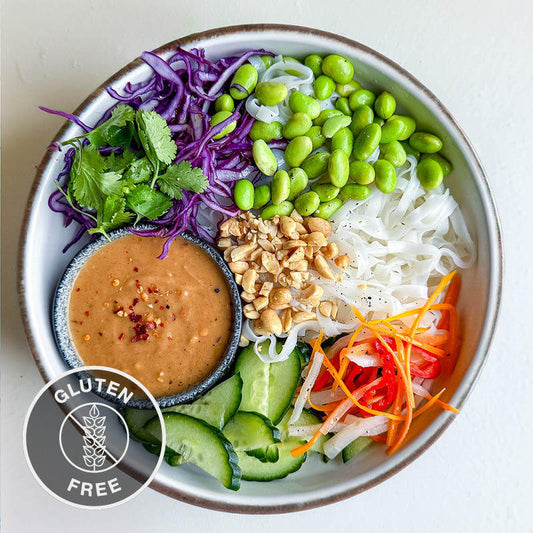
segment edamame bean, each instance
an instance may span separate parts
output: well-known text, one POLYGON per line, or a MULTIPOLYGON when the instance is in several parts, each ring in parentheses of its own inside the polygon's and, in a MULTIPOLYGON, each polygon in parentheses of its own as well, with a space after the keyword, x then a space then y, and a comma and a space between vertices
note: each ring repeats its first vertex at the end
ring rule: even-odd
POLYGON ((434 153, 432 154, 425 154, 422 156, 422 160, 427 159, 432 159, 439 163, 443 171, 443 176, 445 177, 449 175, 453 169, 452 163, 438 153, 434 153))
POLYGON ((354 138, 353 134, 349 128, 345 127, 346 128, 342 128, 333 135, 331 142, 331 150, 333 151, 339 149, 344 151, 348 157, 351 155, 353 148, 353 142, 354 138))
POLYGON ((343 203, 341 199, 337 198, 336 199, 320 204, 320 205, 313 215, 316 217, 324 219, 328 219, 341 207, 343 203))
POLYGON ((322 134, 327 138, 331 138, 341 129, 346 127, 350 125, 352 120, 350 116, 341 115, 339 116, 335 116, 328 119, 326 121, 322 127, 322 134))
POLYGON ((416 128, 416 123, 414 119, 410 117, 402 115, 391 115, 390 119, 400 120, 404 125, 404 130, 401 136, 398 140, 403 141, 401 140, 406 140, 415 132, 416 128))
POLYGON ((300 167, 312 150, 312 142, 310 138, 305 136, 298 136, 290 141, 285 150, 284 156, 285 160, 290 167, 300 167))
POLYGON ((354 67, 350 61, 344 57, 336 54, 332 54, 325 57, 322 62, 322 72, 333 79, 337 83, 345 84, 350 82, 352 80, 354 73, 354 67))
POLYGON ((269 185, 264 184, 259 186, 255 188, 254 200, 253 209, 257 210, 263 208, 270 201, 271 197, 271 193, 269 185))
POLYGON ((355 108, 353 112, 352 118, 352 122, 350 128, 355 137, 362 131, 362 129, 366 126, 372 123, 374 118, 373 110, 369 106, 365 105, 360 105, 355 108))
POLYGON ((252 148, 252 154, 255 164, 262 173, 268 176, 272 176, 277 170, 277 161, 273 153, 264 140, 260 139, 254 141, 252 148))
POLYGON ((234 102, 232 98, 229 94, 224 94, 220 96, 215 100, 215 111, 217 112, 222 111, 226 111, 233 112, 235 107, 234 102))
POLYGON ((327 152, 317 152, 317 153, 310 155, 301 165, 303 169, 307 174, 310 179, 314 179, 320 176, 325 173, 328 167, 328 163, 331 155, 327 152))
POLYGON ((341 97, 336 100, 335 104, 335 108, 342 112, 343 114, 351 117, 352 113, 352 112, 349 106, 348 99, 344 97, 341 97))
POLYGON ((278 170, 274 175, 272 179, 271 186, 271 193, 272 203, 275 205, 280 205, 284 201, 288 199, 290 192, 290 180, 288 172, 284 170, 278 170))
MULTIPOLYGON (((229 111, 219 111, 212 116, 210 122, 211 128, 219 124, 230 117, 233 114, 229 111)), ((236 121, 232 121, 219 133, 212 138, 216 140, 221 138, 235 130, 236 126, 236 121)))
POLYGON ((405 151, 407 155, 412 155, 418 161, 420 161, 421 156, 420 152, 417 151, 413 149, 410 145, 408 141, 400 141, 401 144, 405 151))
POLYGON ((289 195, 288 200, 293 201, 300 193, 304 191, 307 186, 308 182, 308 175, 302 168, 296 167, 289 170, 290 186, 290 191, 289 195))
POLYGON ((267 69, 274 63, 274 58, 271 56, 267 55, 264 55, 260 56, 264 64, 267 69))
POLYGON ((416 172, 421 185, 427 190, 433 190, 440 186, 443 180, 443 171, 441 165, 433 159, 427 158, 424 159, 417 165, 416 172))
POLYGON ((313 147, 313 151, 320 147, 325 143, 326 139, 322 134, 322 127, 317 125, 310 128, 306 134, 311 140, 313 147))
POLYGON ((234 191, 234 201, 239 209, 244 210, 249 210, 253 207, 254 203, 254 187, 252 182, 246 179, 241 179, 235 184, 234 191))
POLYGON ((371 123, 363 128, 354 141, 354 146, 352 154, 355 160, 366 160, 375 151, 379 144, 381 137, 381 129, 378 124, 371 123))
POLYGON ((440 138, 435 135, 425 132, 414 132, 409 139, 409 143, 412 148, 422 153, 435 153, 442 149, 443 144, 440 138))
POLYGON ((357 90, 362 88, 360 84, 356 80, 352 80, 346 84, 336 84, 336 92, 342 97, 348 97, 352 94, 357 90))
POLYGON ((378 117, 374 117, 373 122, 381 127, 383 127, 385 123, 385 122, 382 118, 378 117))
POLYGON ((261 214, 261 219, 267 220, 272 218, 277 215, 280 216, 289 216, 294 209, 294 205, 289 201, 287 200, 278 205, 270 205, 264 208, 261 214))
POLYGON ((302 216, 310 216, 316 211, 320 204, 320 199, 317 193, 310 191, 300 195, 295 201, 294 205, 298 213, 302 216))
POLYGON ((284 84, 276 82, 259 82, 256 87, 254 93, 260 104, 267 106, 274 106, 280 104, 287 97, 288 93, 287 87, 284 84))
POLYGON ((315 99, 298 91, 296 91, 289 96, 289 106, 292 112, 296 113, 300 112, 305 113, 312 119, 318 118, 321 110, 319 102, 315 99))
POLYGON ((325 100, 331 96, 335 90, 336 86, 334 81, 329 76, 321 75, 316 78, 313 85, 315 97, 319 100, 325 100))
POLYGON ((375 111, 378 116, 384 119, 388 119, 394 114, 396 107, 396 100, 389 92, 383 91, 376 99, 374 106, 375 111))
POLYGON ((374 163, 375 176, 375 180, 376 186, 381 192, 388 194, 392 192, 396 188, 397 179, 396 172, 392 164, 388 161, 381 159, 374 163))
POLYGON ((314 124, 318 126, 323 126, 324 123, 330 118, 334 116, 342 116, 343 114, 342 112, 336 109, 325 109, 320 112, 319 116, 315 119, 314 120, 314 124))
POLYGON ((312 125, 311 119, 306 113, 298 112, 293 114, 289 120, 286 123, 282 131, 283 137, 289 140, 299 136, 305 135, 312 125))
POLYGON ((274 139, 278 139, 282 137, 282 126, 280 122, 275 121, 271 123, 261 122, 263 121, 256 120, 253 124, 249 134, 250 140, 255 141, 261 139, 268 143, 274 139))
POLYGON ((372 107, 376 99, 375 95, 371 91, 363 89, 357 89, 349 98, 349 105, 352 110, 355 110, 356 107, 360 105, 366 105, 372 107))
POLYGON ((395 167, 400 167, 405 164, 407 155, 402 145, 397 141, 392 141, 391 143, 385 144, 380 144, 380 153, 379 157, 388 161, 395 167))
POLYGON ((355 200, 359 201, 364 200, 370 195, 370 190, 367 186, 358 184, 346 184, 340 191, 340 195, 343 200, 355 200))
POLYGON ((332 200, 338 196, 340 189, 331 184, 314 184, 311 188, 319 197, 321 202, 326 202, 332 200))
POLYGON ((361 185, 369 185, 374 181, 375 177, 375 172, 373 167, 368 163, 364 161, 352 161, 350 165, 349 177, 357 183, 361 185))
POLYGON ((234 100, 242 100, 248 97, 253 91, 256 86, 258 79, 258 72, 251 64, 247 63, 241 66, 235 73, 230 84, 230 94, 234 100))
POLYGON ((315 77, 315 78, 321 75, 322 73, 321 65, 323 60, 321 56, 315 54, 311 54, 304 59, 304 64, 311 69, 315 77))
POLYGON ((404 132, 405 124, 404 122, 395 118, 392 118, 387 120, 382 128, 382 132, 381 143, 384 144, 399 140, 403 133, 404 132))
POLYGON ((328 174, 333 185, 340 188, 344 186, 347 182, 349 177, 349 158, 343 150, 337 149, 332 152, 328 164, 328 174))

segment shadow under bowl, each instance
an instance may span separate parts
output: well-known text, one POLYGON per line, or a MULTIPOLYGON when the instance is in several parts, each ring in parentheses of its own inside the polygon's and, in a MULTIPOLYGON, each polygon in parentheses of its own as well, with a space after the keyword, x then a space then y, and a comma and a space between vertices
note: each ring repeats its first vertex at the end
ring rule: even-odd
MULTIPOLYGON (((227 347, 217 366, 206 378, 184 391, 170 396, 155 397, 161 409, 184 403, 190 403, 205 393, 213 387, 227 375, 235 358, 240 338, 242 325, 242 305, 238 287, 230 270, 223 258, 213 246, 196 236, 188 232, 184 232, 181 237, 198 246, 212 258, 224 275, 230 292, 232 315, 232 328, 227 347)), ((109 240, 103 236, 89 243, 80 250, 67 266, 58 284, 54 297, 52 307, 52 325, 58 348, 65 362, 73 369, 83 367, 84 363, 75 347, 69 327, 69 306, 71 291, 80 272, 90 257, 101 248, 114 241, 131 234, 131 227, 127 227, 109 232, 109 240)), ((144 398, 133 398, 128 402, 128 406, 140 409, 147 409, 152 408, 151 400, 144 398)), ((153 229, 152 225, 137 225, 135 231, 153 229)), ((117 398, 105 395, 106 399, 115 402, 117 398)))

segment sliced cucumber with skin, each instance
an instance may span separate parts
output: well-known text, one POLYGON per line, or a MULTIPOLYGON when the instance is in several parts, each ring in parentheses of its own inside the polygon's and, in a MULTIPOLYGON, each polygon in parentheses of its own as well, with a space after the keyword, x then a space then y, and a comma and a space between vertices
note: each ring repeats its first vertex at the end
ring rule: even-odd
POLYGON ((353 457, 359 453, 374 441, 371 437, 363 436, 357 438, 342 450, 342 456, 344 463, 350 461, 353 457))
POLYGON ((163 412, 175 412, 185 414, 200 419, 213 426, 221 430, 233 416, 239 408, 241 401, 243 385, 243 381, 238 373, 218 385, 197 400, 191 404, 186 404, 174 406, 163 410, 163 412))
POLYGON ((268 413, 268 418, 275 424, 279 424, 290 405, 301 377, 301 372, 302 364, 299 350, 296 348, 291 353, 286 361, 279 362, 270 364, 269 386, 268 395, 269 400, 268 413))
MULTIPOLYGON (((241 351, 236 364, 236 369, 241 375, 243 382, 242 400, 240 409, 244 411, 250 411, 259 413, 267 417, 275 424, 279 422, 290 405, 301 376, 301 357, 298 349, 293 350, 287 360, 275 363, 264 363, 255 353, 253 345, 249 345, 241 351)), ((262 350, 268 350, 269 340, 260 345, 262 350)))
MULTIPOLYGON (((236 364, 235 371, 239 373, 242 379, 242 398, 240 406, 241 411, 256 412, 267 416, 268 410, 268 406, 269 364, 265 363, 255 354, 253 344, 252 344, 240 351, 236 364)), ((268 350, 268 345, 269 341, 265 341, 259 346, 264 350, 268 350)))
MULTIPOLYGON (((231 444, 220 430, 203 421, 181 413, 165 412, 163 416, 165 424, 167 447, 183 457, 184 461, 191 462, 216 478, 226 487, 232 490, 238 490, 240 486, 241 472, 236 455, 231 444)), ((146 431, 152 433, 155 438, 161 439, 161 429, 157 420, 149 420, 145 426, 146 431)))
MULTIPOLYGON (((308 410, 304 409, 294 426, 309 425, 316 425, 321 423, 319 418, 308 410)), ((284 441, 290 438, 288 430, 289 420, 293 411, 292 406, 285 414, 282 421, 277 425, 281 432, 281 439, 284 441)), ((323 454, 323 445, 330 437, 327 435, 321 435, 308 451, 311 451, 323 454)), ((307 442, 310 438, 305 438, 304 441, 307 442)))
POLYGON ((278 449, 279 455, 279 459, 275 462, 263 462, 255 457, 249 455, 245 452, 237 452, 242 473, 242 479, 250 481, 270 481, 283 478, 300 469, 306 458, 306 453, 296 457, 291 456, 291 450, 304 443, 297 439, 292 439, 283 443, 273 445, 278 449))
POLYGON ((278 428, 271 423, 271 421, 262 415, 257 413, 238 411, 223 429, 223 433, 227 439, 231 442, 236 451, 245 451, 267 446, 280 441, 280 432, 278 428))
MULTIPOLYGON (((242 379, 236 374, 215 387, 203 396, 191 404, 185 404, 165 409, 162 412, 180 412, 203 420, 209 424, 221 429, 236 412, 240 405, 242 392, 242 379)), ((148 443, 159 444, 158 440, 144 429, 144 425, 150 419, 157 416, 155 410, 145 410, 126 408, 123 413, 130 432, 137 440, 148 443)))
POLYGON ((254 457, 258 459, 262 462, 275 462, 279 460, 279 448, 273 444, 269 446, 265 447, 247 451, 247 455, 254 457))
MULTIPOLYGON (((150 433, 145 430, 144 426, 148 420, 157 416, 155 410, 144 410, 128 408, 123 410, 123 415, 131 435, 136 439, 144 443, 148 443, 156 445, 158 450, 160 449, 159 444, 160 442, 150 433)), ((159 450, 155 453, 158 454, 159 450)))

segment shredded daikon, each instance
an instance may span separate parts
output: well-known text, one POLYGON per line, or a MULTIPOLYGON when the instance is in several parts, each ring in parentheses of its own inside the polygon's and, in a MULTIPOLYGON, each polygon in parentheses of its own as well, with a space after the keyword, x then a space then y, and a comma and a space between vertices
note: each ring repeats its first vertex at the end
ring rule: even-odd
POLYGON ((339 432, 332 436, 324 445, 324 452, 327 457, 331 459, 337 456, 343 449, 357 438, 361 436, 374 436, 385 432, 388 428, 388 422, 386 417, 380 415, 368 418, 350 417, 346 417, 347 421, 351 422, 339 432))

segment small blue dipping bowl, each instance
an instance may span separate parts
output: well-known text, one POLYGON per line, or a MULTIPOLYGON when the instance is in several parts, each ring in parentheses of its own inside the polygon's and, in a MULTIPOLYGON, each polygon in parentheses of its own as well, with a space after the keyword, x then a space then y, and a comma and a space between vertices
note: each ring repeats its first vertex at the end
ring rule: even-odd
MULTIPOLYGON (((164 408, 193 401, 213 387, 228 373, 236 354, 240 338, 242 325, 242 307, 239 290, 232 273, 223 258, 212 245, 188 232, 184 232, 181 237, 197 245, 205 251, 216 263, 225 276, 230 292, 232 315, 232 329, 227 348, 218 365, 208 377, 184 391, 174 395, 156 398, 160 407, 164 408)), ((87 244, 72 260, 67 267, 60 280, 55 293, 52 308, 52 323, 54 333, 59 350, 67 364, 72 368, 77 368, 85 366, 73 343, 69 326, 69 303, 71 291, 78 275, 89 258, 98 250, 110 242, 131 234, 132 227, 127 227, 109 232, 109 240, 103 236, 87 244)), ((151 409, 151 403, 149 399, 135 398, 128 402, 128 406, 143 409, 151 409)), ((153 229, 152 225, 137 225, 135 231, 153 229)))

